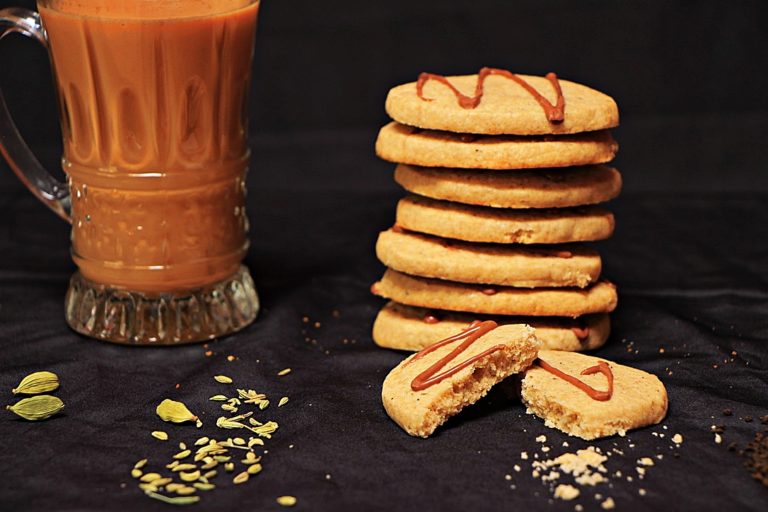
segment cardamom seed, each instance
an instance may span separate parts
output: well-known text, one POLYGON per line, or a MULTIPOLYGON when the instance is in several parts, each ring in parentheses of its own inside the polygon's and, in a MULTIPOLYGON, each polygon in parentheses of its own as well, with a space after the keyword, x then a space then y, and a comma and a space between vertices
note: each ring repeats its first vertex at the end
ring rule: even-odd
POLYGON ((224 375, 216 375, 218 376, 214 376, 214 381, 215 380, 220 383, 225 384, 230 384, 234 381, 229 377, 224 375))
POLYGON ((158 479, 162 477, 163 476, 158 473, 153 472, 151 473, 147 473, 142 476, 141 476, 140 480, 141 482, 150 483, 154 480, 158 479))
POLYGON ((140 478, 143 474, 143 473, 140 468, 139 470, 135 468, 131 470, 131 476, 134 478, 140 478))
POLYGON ((288 403, 289 399, 286 395, 279 400, 278 407, 281 407, 287 403, 288 403))
POLYGON ((148 460, 148 459, 145 458, 138 461, 134 466, 135 469, 141 469, 147 464, 148 460))
POLYGON ((181 459, 188 457, 191 453, 190 449, 186 449, 174 455, 173 458, 178 460, 181 459))
POLYGON ((167 433, 163 431, 154 431, 150 434, 155 438, 162 441, 167 441, 169 437, 167 433))
POLYGON ((247 468, 247 472, 248 474, 253 475, 257 474, 261 472, 262 468, 261 464, 256 463, 252 465, 247 468))
POLYGON ((188 482, 192 482, 197 480, 201 475, 200 470, 195 470, 197 471, 189 472, 180 472, 179 475, 182 481, 188 482))
POLYGON ((286 368, 277 373, 278 376, 284 376, 288 374, 292 371, 291 368, 286 368))
POLYGON ((31 374, 23 378, 17 387, 12 390, 13 395, 20 394, 35 395, 37 394, 50 392, 56 390, 59 386, 59 380, 57 374, 47 371, 39 371, 31 374))
POLYGON ((177 495, 178 494, 182 496, 187 496, 195 493, 196 491, 195 487, 185 485, 175 491, 177 495))
POLYGON ((276 499, 276 500, 279 505, 289 507, 293 506, 297 503, 297 499, 293 496, 281 496, 276 499))
POLYGON ((208 399, 211 401, 226 401, 228 400, 226 396, 224 395, 215 395, 211 397, 208 399))
POLYGON ((150 490, 146 490, 145 492, 147 496, 158 500, 168 504, 179 505, 185 505, 197 503, 201 498, 198 496, 186 496, 170 497, 154 492, 150 490))
POLYGON ((189 421, 197 421, 198 417, 191 412, 184 403, 168 399, 165 399, 157 406, 156 411, 157 414, 163 421, 177 423, 181 423, 189 421))
POLYGON ((230 462, 228 462, 224 464, 225 471, 230 472, 234 471, 234 463, 230 462))
POLYGON ((205 483, 197 482, 193 484, 194 488, 205 491, 212 490, 215 488, 215 485, 210 483, 205 483))
POLYGON ((6 406, 6 408, 24 419, 32 421, 44 420, 56 414, 62 410, 64 406, 63 402, 59 398, 49 395, 39 395, 27 398, 21 400, 14 405, 6 406))
POLYGON ((235 476, 232 483, 239 484, 246 482, 249 478, 249 474, 248 473, 244 471, 235 476))

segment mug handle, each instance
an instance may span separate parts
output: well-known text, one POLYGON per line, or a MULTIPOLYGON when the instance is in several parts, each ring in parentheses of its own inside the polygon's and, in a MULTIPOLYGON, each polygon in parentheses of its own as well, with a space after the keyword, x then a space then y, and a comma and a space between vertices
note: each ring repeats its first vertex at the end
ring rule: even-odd
MULTIPOLYGON (((45 169, 34 155, 20 134, 11 116, 1 90, 0 91, 0 152, 5 158, 16 175, 35 196, 66 221, 71 222, 70 212, 71 206, 69 189, 67 184, 60 182, 45 169)), ((19 33, 36 40, 48 49, 48 38, 38 13, 22 8, 0 8, 0 39, 11 33, 19 33)))

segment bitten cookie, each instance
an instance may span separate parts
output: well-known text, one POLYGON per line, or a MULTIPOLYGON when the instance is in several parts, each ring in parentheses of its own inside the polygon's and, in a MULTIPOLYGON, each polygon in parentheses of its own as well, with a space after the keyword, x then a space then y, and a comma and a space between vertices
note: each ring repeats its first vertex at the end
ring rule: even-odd
POLYGON ((522 399, 530 412, 543 419, 548 426, 587 440, 619 434, 624 435, 628 430, 658 423, 665 417, 668 405, 667 393, 664 386, 656 376, 637 369, 578 353, 542 350, 536 363, 525 372, 521 387, 522 399))
POLYGON ((506 287, 475 285, 412 276, 388 269, 380 281, 376 282, 371 288, 374 294, 408 305, 429 308, 494 315, 579 317, 586 314, 611 312, 615 309, 617 302, 616 286, 602 279, 587 289, 562 288, 525 289, 506 287))
POLYGON ((514 74, 508 71, 485 68, 475 75, 441 77, 437 75, 422 74, 419 81, 398 86, 389 91, 386 101, 386 112, 395 120, 403 124, 424 128, 464 133, 533 135, 538 134, 566 134, 600 130, 615 127, 619 122, 618 108, 613 98, 586 86, 562 79, 514 74))
POLYGON ((494 172, 458 169, 420 167, 407 165, 398 165, 395 172, 395 181, 408 191, 429 198, 467 204, 499 208, 558 208, 596 204, 611 200, 619 194, 622 184, 621 176, 617 170, 604 165, 533 171, 498 171, 494 172))
POLYGON ((490 318, 486 315, 474 315, 412 307, 389 301, 379 312, 373 325, 373 340, 380 347, 400 350, 417 351, 466 328, 474 321, 492 319, 500 325, 517 324, 528 324, 536 330, 536 337, 540 340, 542 349, 574 351, 580 351, 596 349, 604 344, 610 333, 610 319, 608 314, 587 315, 576 319, 541 317, 506 317, 498 316, 490 318))
POLYGON ((413 128, 396 123, 389 123, 380 130, 376 143, 376 152, 379 157, 387 161, 431 167, 452 167, 480 169, 522 169, 560 167, 605 163, 611 161, 618 150, 618 145, 608 131, 593 132, 573 135, 524 137, 518 136, 479 136, 413 128))
POLYGON ((468 283, 494 284, 525 288, 546 287, 585 287, 598 279, 601 269, 601 259, 596 250, 583 246, 529 246, 476 244, 444 239, 406 231, 396 228, 380 233, 376 246, 377 256, 386 266, 408 274, 468 283))
POLYGON ((536 357, 539 345, 532 328, 524 325, 509 325, 498 327, 491 321, 487 321, 410 356, 391 371, 384 381, 382 389, 382 401, 387 414, 411 436, 428 437, 439 426, 466 406, 474 403, 486 394, 492 386, 509 376, 527 368, 536 357))
POLYGON ((400 200, 397 206, 396 222, 400 227, 413 231, 449 238, 473 242, 547 244, 602 240, 611 236, 615 225, 612 213, 594 206, 571 208, 532 210, 513 210, 466 205, 445 201, 440 201, 412 195, 400 200))

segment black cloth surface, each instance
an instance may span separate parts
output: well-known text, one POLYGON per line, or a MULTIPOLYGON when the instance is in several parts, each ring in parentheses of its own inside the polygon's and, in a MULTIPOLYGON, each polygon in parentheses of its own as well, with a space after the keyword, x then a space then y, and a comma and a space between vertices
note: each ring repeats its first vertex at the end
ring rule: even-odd
POLYGON ((567 437, 526 413, 506 382, 426 439, 410 438, 387 417, 380 403, 382 379, 406 354, 376 348, 370 337, 371 322, 383 301, 370 295, 369 286, 383 271, 373 254, 375 234, 391 224, 398 192, 282 190, 259 186, 261 179, 254 172, 250 192, 253 246, 246 261, 255 276, 264 308, 257 322, 242 332, 209 344, 215 355, 206 358, 202 345, 167 348, 122 347, 86 339, 68 330, 63 320, 62 301, 72 267, 67 255, 67 228, 9 179, 4 179, 0 207, 0 354, 0 395, 4 404, 12 401, 10 390, 26 373, 47 368, 61 377, 65 413, 37 424, 16 420, 4 410, 0 422, 1 510, 161 510, 167 506, 144 497, 129 474, 132 464, 147 456, 157 465, 169 461, 178 441, 232 434, 214 428, 218 408, 206 398, 223 390, 211 377, 226 373, 240 385, 267 393, 274 402, 259 418, 276 420, 281 426, 266 446, 262 473, 243 486, 227 486, 203 497, 200 510, 277 510, 276 496, 296 495, 299 510, 573 510, 576 502, 589 510, 600 509, 595 493, 614 498, 618 510, 766 510, 768 490, 750 477, 737 453, 726 450, 731 441, 742 446, 764 427, 756 418, 768 413, 767 364, 768 195, 672 196, 627 193, 612 204, 619 225, 614 238, 602 244, 606 275, 619 285, 620 305, 613 317, 613 335, 597 355, 656 373, 669 389, 670 411, 662 425, 591 443, 567 437), (531 476, 530 461, 520 460, 521 452, 551 456, 590 445, 623 451, 609 458, 610 483, 584 488, 577 502, 552 501, 549 487, 531 476), (182 400, 203 416, 204 428, 166 425, 155 416, 154 407, 165 397, 182 400), (640 481, 635 472, 638 457, 663 455, 640 481), (152 430, 168 430, 173 442, 163 443, 149 436, 152 430), (726 425, 722 444, 716 444, 710 426, 726 425), (544 455, 534 438, 543 434, 552 450, 544 455), (679 449, 669 439, 677 432, 685 438, 679 449), (291 398, 286 407, 274 407, 283 394, 291 398), (286 377, 275 376, 286 366, 294 370, 286 377))

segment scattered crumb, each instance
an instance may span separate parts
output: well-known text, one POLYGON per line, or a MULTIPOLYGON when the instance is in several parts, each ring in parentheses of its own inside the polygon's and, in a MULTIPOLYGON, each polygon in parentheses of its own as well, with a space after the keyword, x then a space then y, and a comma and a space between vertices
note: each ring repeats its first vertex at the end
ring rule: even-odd
POLYGON ((512 475, 508 474, 505 475, 505 480, 509 481, 512 480, 512 475))
POLYGON ((571 485, 565 484, 561 484, 556 487, 554 494, 555 498, 569 501, 574 499, 578 497, 580 493, 579 489, 571 485))
POLYGON ((684 439, 682 435, 678 433, 677 433, 672 437, 672 441, 676 444, 682 444, 684 439))
POLYGON ((208 350, 203 354, 207 357, 211 357, 213 355, 213 351, 212 350, 208 350))
POLYGON ((521 452, 520 457, 523 460, 528 460, 528 456, 527 452, 521 452))
POLYGON ((520 472, 521 470, 521 466, 516 464, 513 467, 514 471, 516 472, 520 472))
POLYGON ((606 510, 610 510, 615 508, 615 504, 614 500, 610 497, 609 497, 601 503, 601 508, 605 509, 606 510))
POLYGON ((326 474, 325 477, 326 480, 331 480, 331 476, 330 474, 326 474))
POLYGON ((543 443, 546 442, 547 438, 545 435, 541 435, 535 438, 536 443, 537 442, 543 443))
POLYGON ((546 446, 542 446, 541 451, 545 453, 549 452, 550 450, 550 448, 546 446))
POLYGON ((315 324, 313 324, 315 328, 320 328, 322 326, 321 322, 317 321, 315 322, 313 323, 315 324))
POLYGON ((227 358, 228 361, 231 362, 235 361, 237 358, 233 355, 228 355, 227 358))
POLYGON ((654 460, 649 457, 644 457, 640 459, 638 459, 637 463, 643 466, 653 466, 654 464, 654 460))
POLYGON ((647 493, 645 489, 641 488, 638 490, 638 494, 641 496, 645 496, 647 493))
POLYGON ((714 440, 716 444, 721 444, 722 442, 722 437, 719 433, 715 433, 714 440))

